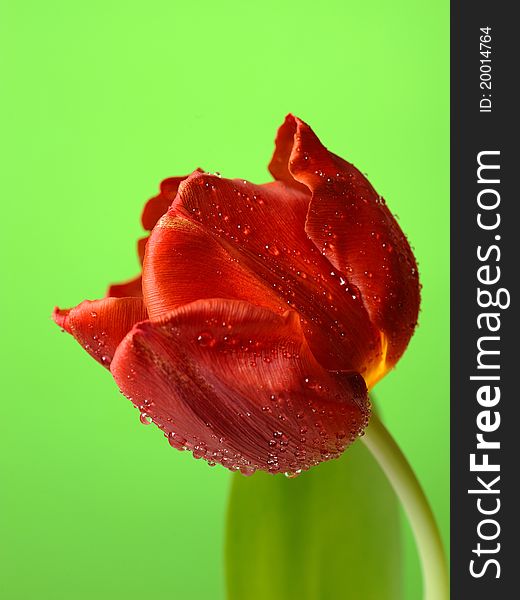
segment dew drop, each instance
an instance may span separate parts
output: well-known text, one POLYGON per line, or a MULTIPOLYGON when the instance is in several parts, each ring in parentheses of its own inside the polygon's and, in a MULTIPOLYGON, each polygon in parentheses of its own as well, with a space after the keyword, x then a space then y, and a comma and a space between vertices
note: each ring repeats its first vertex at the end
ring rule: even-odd
POLYGON ((145 412, 141 412, 143 413, 140 413, 140 422, 144 425, 148 425, 152 423, 153 422, 151 417, 145 412))
POLYGON ((255 472, 255 468, 250 466, 242 466, 240 467, 239 468, 240 473, 245 476, 250 476, 254 474, 255 472))
POLYGON ((168 441, 170 445, 171 446, 177 449, 182 451, 186 450, 186 445, 185 447, 186 442, 183 438, 171 431, 168 435, 168 441))
POLYGON ((203 332, 198 335, 197 340, 198 344, 203 347, 213 347, 216 343, 216 341, 213 335, 209 332, 203 332))
POLYGON ((264 246, 272 256, 276 256, 275 257, 280 255, 280 251, 277 247, 276 245, 270 245, 268 244, 264 246))
POLYGON ((301 474, 302 470, 300 469, 295 470, 297 471, 291 472, 286 472, 284 473, 285 477, 290 478, 290 479, 298 477, 301 474))

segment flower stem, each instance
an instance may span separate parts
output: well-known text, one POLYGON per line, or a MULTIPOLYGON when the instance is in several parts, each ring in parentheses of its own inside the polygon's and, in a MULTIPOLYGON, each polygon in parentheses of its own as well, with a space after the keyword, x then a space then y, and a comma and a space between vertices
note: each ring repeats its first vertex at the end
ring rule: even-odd
POLYGON ((373 413, 370 422, 362 439, 378 462, 393 487, 405 510, 414 534, 422 567, 423 579, 424 600, 449 600, 449 577, 446 559, 439 531, 434 516, 427 499, 410 465, 395 441, 377 415, 373 413))

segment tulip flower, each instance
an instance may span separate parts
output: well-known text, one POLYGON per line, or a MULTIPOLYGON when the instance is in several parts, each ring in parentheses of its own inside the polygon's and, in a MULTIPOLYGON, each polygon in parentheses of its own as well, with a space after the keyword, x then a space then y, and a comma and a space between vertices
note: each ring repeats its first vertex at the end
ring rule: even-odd
POLYGON ((198 169, 188 176, 167 179, 161 184, 160 193, 146 204, 142 217, 143 227, 151 233, 138 244, 143 273, 132 281, 110 287, 106 298, 84 302, 69 310, 55 309, 54 320, 83 346, 90 355, 110 371, 121 391, 139 408, 143 422, 153 421, 164 433, 173 447, 192 450, 194 456, 248 474, 258 470, 293 474, 339 455, 366 427, 371 413, 367 391, 399 361, 415 329, 419 306, 418 268, 406 238, 380 195, 357 168, 326 149, 307 124, 290 114, 278 131, 275 150, 269 168, 275 181, 260 185, 237 179, 225 179, 198 169))

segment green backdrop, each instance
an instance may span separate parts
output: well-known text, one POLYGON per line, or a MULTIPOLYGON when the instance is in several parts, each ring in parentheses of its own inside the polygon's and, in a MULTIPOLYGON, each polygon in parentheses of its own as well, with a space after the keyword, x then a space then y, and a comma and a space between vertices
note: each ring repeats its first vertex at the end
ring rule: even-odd
MULTIPOLYGON (((385 420, 417 470, 448 541, 449 477, 449 347, 448 343, 449 173, 449 2, 421 3, 411 0, 373 0, 225 2, 135 1, 0 1, 2 228, 2 380, 0 536, 0 595, 8 600, 183 598, 222 600, 224 596, 222 553, 225 511, 231 475, 171 449, 156 428, 140 425, 137 411, 119 394, 109 375, 49 320, 53 305, 67 306, 103 295, 106 284, 133 276, 139 268, 133 243, 141 234, 139 216, 143 204, 165 176, 188 173, 196 167, 265 182, 275 131, 289 110, 309 122, 327 146, 362 168, 396 214, 416 251, 424 285, 420 326, 400 366, 375 388, 385 420)), ((417 599, 417 565, 408 542, 407 590, 411 600, 417 599)))

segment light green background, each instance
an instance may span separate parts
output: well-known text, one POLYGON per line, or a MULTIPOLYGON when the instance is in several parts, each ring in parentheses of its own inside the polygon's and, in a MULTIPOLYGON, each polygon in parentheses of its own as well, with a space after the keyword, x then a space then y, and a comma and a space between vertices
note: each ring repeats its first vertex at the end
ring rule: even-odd
MULTIPOLYGON (((161 178, 201 168, 260 182, 266 180, 275 131, 289 110, 309 122, 327 146, 359 166, 388 201, 416 250, 424 287, 420 326, 401 364, 376 390, 383 414, 423 482, 447 540, 449 498, 448 193, 449 175, 448 2, 385 1, 197 2, 159 1, 19 2, 2 0, 0 9, 2 225, 1 361, 2 377, 0 540, 0 595, 7 600, 116 599, 122 598, 222 600, 224 592, 222 557, 224 517, 231 474, 171 449, 158 431, 140 425, 137 412, 118 392, 109 375, 49 320, 53 305, 67 306, 103 295, 107 283, 128 278, 138 271, 133 242, 141 235, 139 216, 144 201, 155 192, 161 178)), ((418 599, 416 563, 407 570, 408 596, 418 599)))

